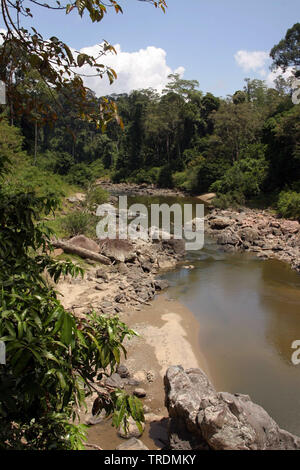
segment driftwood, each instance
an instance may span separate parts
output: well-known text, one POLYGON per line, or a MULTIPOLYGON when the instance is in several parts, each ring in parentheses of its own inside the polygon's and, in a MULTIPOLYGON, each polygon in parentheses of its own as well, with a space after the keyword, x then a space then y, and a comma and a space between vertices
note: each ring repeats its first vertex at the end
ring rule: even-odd
POLYGON ((106 265, 110 265, 111 263, 110 259, 105 256, 98 253, 93 252, 83 248, 75 246, 69 243, 61 241, 62 240, 56 240, 52 242, 52 244, 55 248, 60 248, 64 250, 64 252, 77 255, 81 257, 81 258, 90 259, 106 265))

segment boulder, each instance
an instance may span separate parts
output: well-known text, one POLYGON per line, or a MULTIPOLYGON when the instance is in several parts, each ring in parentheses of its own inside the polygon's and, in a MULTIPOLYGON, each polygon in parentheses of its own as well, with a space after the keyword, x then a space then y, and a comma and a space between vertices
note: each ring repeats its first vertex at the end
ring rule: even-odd
POLYGON ((250 227, 246 227, 240 230, 239 230, 238 234, 241 239, 246 242, 252 243, 256 241, 259 237, 258 231, 250 227))
POLYGON ((166 280, 162 279, 154 280, 155 290, 160 291, 165 289, 169 287, 169 282, 166 280))
POLYGON ((240 394, 218 393, 212 385, 205 374, 201 369, 190 369, 185 371, 181 366, 173 366, 168 369, 164 378, 166 398, 166 405, 170 415, 169 438, 170 449, 177 450, 206 449, 215 450, 293 450, 300 449, 300 438, 281 429, 262 407, 252 402, 249 396, 240 394))
POLYGON ((126 262, 135 259, 136 255, 134 251, 133 246, 130 242, 126 240, 114 239, 105 239, 99 241, 101 253, 114 261, 122 262, 126 262))
POLYGON ((99 245, 94 241, 89 238, 88 238, 83 235, 77 235, 69 240, 68 243, 76 247, 82 248, 89 251, 97 253, 101 252, 100 251, 99 245))
POLYGON ((231 225, 232 225, 233 221, 229 218, 216 217, 216 218, 211 220, 210 223, 210 227, 215 230, 222 230, 231 225))
POLYGON ((223 231, 218 235, 217 239, 217 243, 220 245, 237 245, 239 242, 239 238, 235 234, 230 231, 223 231))
POLYGON ((138 438, 142 435, 145 428, 145 424, 141 422, 142 433, 135 422, 132 417, 129 417, 128 422, 128 429, 126 434, 125 430, 121 426, 118 430, 118 434, 120 438, 121 437, 125 439, 129 439, 133 437, 138 438))
POLYGON ((130 375, 128 368, 123 364, 120 364, 117 368, 117 372, 120 376, 122 378, 128 378, 130 375))
POLYGON ((175 254, 176 255, 180 256, 184 256, 186 251, 185 250, 185 241, 181 239, 174 239, 172 238, 168 240, 162 240, 162 244, 163 248, 168 250, 175 254))
POLYGON ((205 203, 210 204, 215 197, 216 197, 216 193, 205 193, 207 194, 203 194, 197 197, 199 199, 205 203))
POLYGON ((124 384, 119 374, 115 373, 113 373, 110 377, 109 376, 104 384, 113 388, 120 388, 120 389, 124 388, 124 384))
POLYGON ((133 437, 118 446, 115 450, 126 451, 145 450, 150 450, 138 439, 133 437))
POLYGON ((143 398, 146 397, 146 391, 142 388, 136 388, 133 392, 134 395, 139 398, 143 398))

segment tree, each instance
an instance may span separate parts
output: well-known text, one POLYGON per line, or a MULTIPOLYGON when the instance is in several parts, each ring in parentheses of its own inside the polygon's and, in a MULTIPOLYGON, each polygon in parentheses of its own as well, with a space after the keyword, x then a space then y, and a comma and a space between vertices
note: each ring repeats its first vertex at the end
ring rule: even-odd
POLYGON ((233 162, 239 160, 242 152, 248 145, 257 141, 262 125, 262 119, 258 112, 254 107, 253 104, 247 102, 235 104, 231 102, 223 102, 218 110, 213 115, 215 133, 219 138, 220 144, 225 147, 226 151, 233 162))
POLYGON ((278 44, 273 47, 270 53, 270 57, 274 60, 272 65, 273 69, 281 68, 285 72, 288 67, 295 67, 294 74, 299 77, 300 71, 299 69, 300 65, 300 23, 296 23, 292 28, 288 29, 285 38, 281 40, 278 44))
MULTIPOLYGON (((79 114, 85 114, 88 89, 84 86, 83 75, 79 70, 85 65, 91 66, 91 74, 102 78, 106 75, 111 83, 117 78, 115 71, 101 63, 101 58, 108 53, 116 53, 115 49, 106 41, 99 45, 99 52, 96 58, 87 54, 77 52, 73 53, 68 45, 55 36, 44 39, 33 24, 29 30, 22 26, 22 18, 33 19, 33 14, 30 8, 31 4, 37 5, 41 8, 57 10, 68 15, 75 11, 81 18, 86 12, 92 22, 101 22, 111 7, 118 13, 122 13, 122 8, 116 0, 109 0, 105 2, 97 0, 82 0, 64 4, 59 2, 47 3, 42 3, 35 0, 1 0, 1 8, 2 18, 7 32, 0 32, 3 42, 0 52, 0 79, 6 83, 9 103, 14 101, 14 82, 16 74, 25 74, 29 67, 39 72, 42 79, 51 89, 57 91, 69 89, 74 90, 80 99, 73 103, 73 107, 77 106, 79 114)), ((119 119, 114 101, 103 99, 97 113, 88 116, 99 126, 104 126, 113 118, 119 119)), ((165 11, 166 5, 166 0, 139 0, 147 2, 165 11)))

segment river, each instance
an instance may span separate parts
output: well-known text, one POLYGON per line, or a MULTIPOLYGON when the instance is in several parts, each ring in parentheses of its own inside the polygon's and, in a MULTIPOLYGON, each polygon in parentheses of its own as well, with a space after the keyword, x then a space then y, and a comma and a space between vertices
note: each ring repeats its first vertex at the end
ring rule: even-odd
MULTIPOLYGON (((192 265, 194 269, 187 269, 182 266, 162 276, 170 281, 169 296, 179 301, 191 310, 200 323, 199 347, 206 358, 211 379, 218 390, 249 394, 254 401, 264 407, 281 427, 300 436, 300 366, 295 366, 291 361, 293 341, 300 340, 300 276, 286 264, 275 260, 262 261, 247 253, 224 254, 213 241, 206 236, 203 250, 187 252, 185 265, 192 265)), ((152 203, 196 203, 195 199, 162 197, 144 197, 136 196, 128 198, 128 203, 142 203, 148 206, 152 203)))

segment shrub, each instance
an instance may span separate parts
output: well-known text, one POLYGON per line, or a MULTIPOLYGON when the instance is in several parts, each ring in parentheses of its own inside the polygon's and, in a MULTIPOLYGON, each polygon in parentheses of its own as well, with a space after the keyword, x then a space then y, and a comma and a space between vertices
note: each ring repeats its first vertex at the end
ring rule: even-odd
POLYGON ((279 196, 277 207, 278 214, 283 217, 288 218, 295 219, 300 221, 300 193, 293 191, 282 191, 279 196))
POLYGON ((92 186, 88 191, 86 197, 85 204, 90 211, 94 210, 97 206, 107 202, 109 198, 109 193, 102 188, 102 187, 98 185, 99 186, 92 186))
POLYGON ((84 235, 95 234, 96 226, 96 218, 87 212, 80 211, 76 211, 69 214, 62 219, 61 220, 61 224, 62 228, 68 237, 69 236, 84 235))
MULTIPOLYGON (((40 219, 42 213, 57 209, 56 201, 22 193, 6 194, 0 186, 0 221, 2 229, 0 233, 0 260, 2 268, 0 272, 0 341, 5 341, 7 365, 0 365, 0 450, 69 450, 83 449, 86 438, 86 426, 74 422, 79 418, 77 409, 84 405, 86 396, 91 395, 103 370, 109 374, 116 370, 125 339, 136 334, 116 317, 100 316, 93 311, 87 319, 79 319, 72 313, 65 310, 57 297, 57 292, 46 284, 44 275, 46 271, 55 284, 61 275, 82 275, 82 270, 71 263, 54 260, 47 254, 52 242, 40 219)), ((117 427, 122 426, 128 429, 128 419, 131 414, 140 429, 143 418, 142 404, 135 397, 127 395, 124 391, 98 388, 97 413, 104 408, 108 416, 112 414, 112 424, 117 427)))
POLYGON ((262 186, 267 176, 268 164, 264 158, 255 159, 251 158, 244 158, 234 163, 226 172, 223 177, 216 181, 210 186, 210 190, 219 194, 235 193, 236 192, 246 198, 252 197, 258 195, 261 191, 262 186))
POLYGON ((161 167, 159 171, 158 178, 158 185, 163 188, 173 188, 174 185, 172 177, 172 170, 170 165, 166 165, 162 167, 161 167))
POLYGON ((71 184, 73 184, 78 185, 82 187, 86 187, 92 182, 95 180, 95 176, 93 175, 92 171, 89 166, 83 163, 78 163, 80 164, 73 165, 70 170, 67 176, 67 181, 71 184))
POLYGON ((185 171, 181 171, 183 172, 177 172, 173 174, 173 181, 174 187, 179 188, 184 188, 185 183, 187 179, 187 172, 185 171))
POLYGON ((226 209, 230 207, 235 208, 245 204, 245 199, 243 194, 237 192, 233 192, 233 193, 220 194, 215 198, 214 198, 212 202, 214 206, 215 207, 221 209, 226 209))

